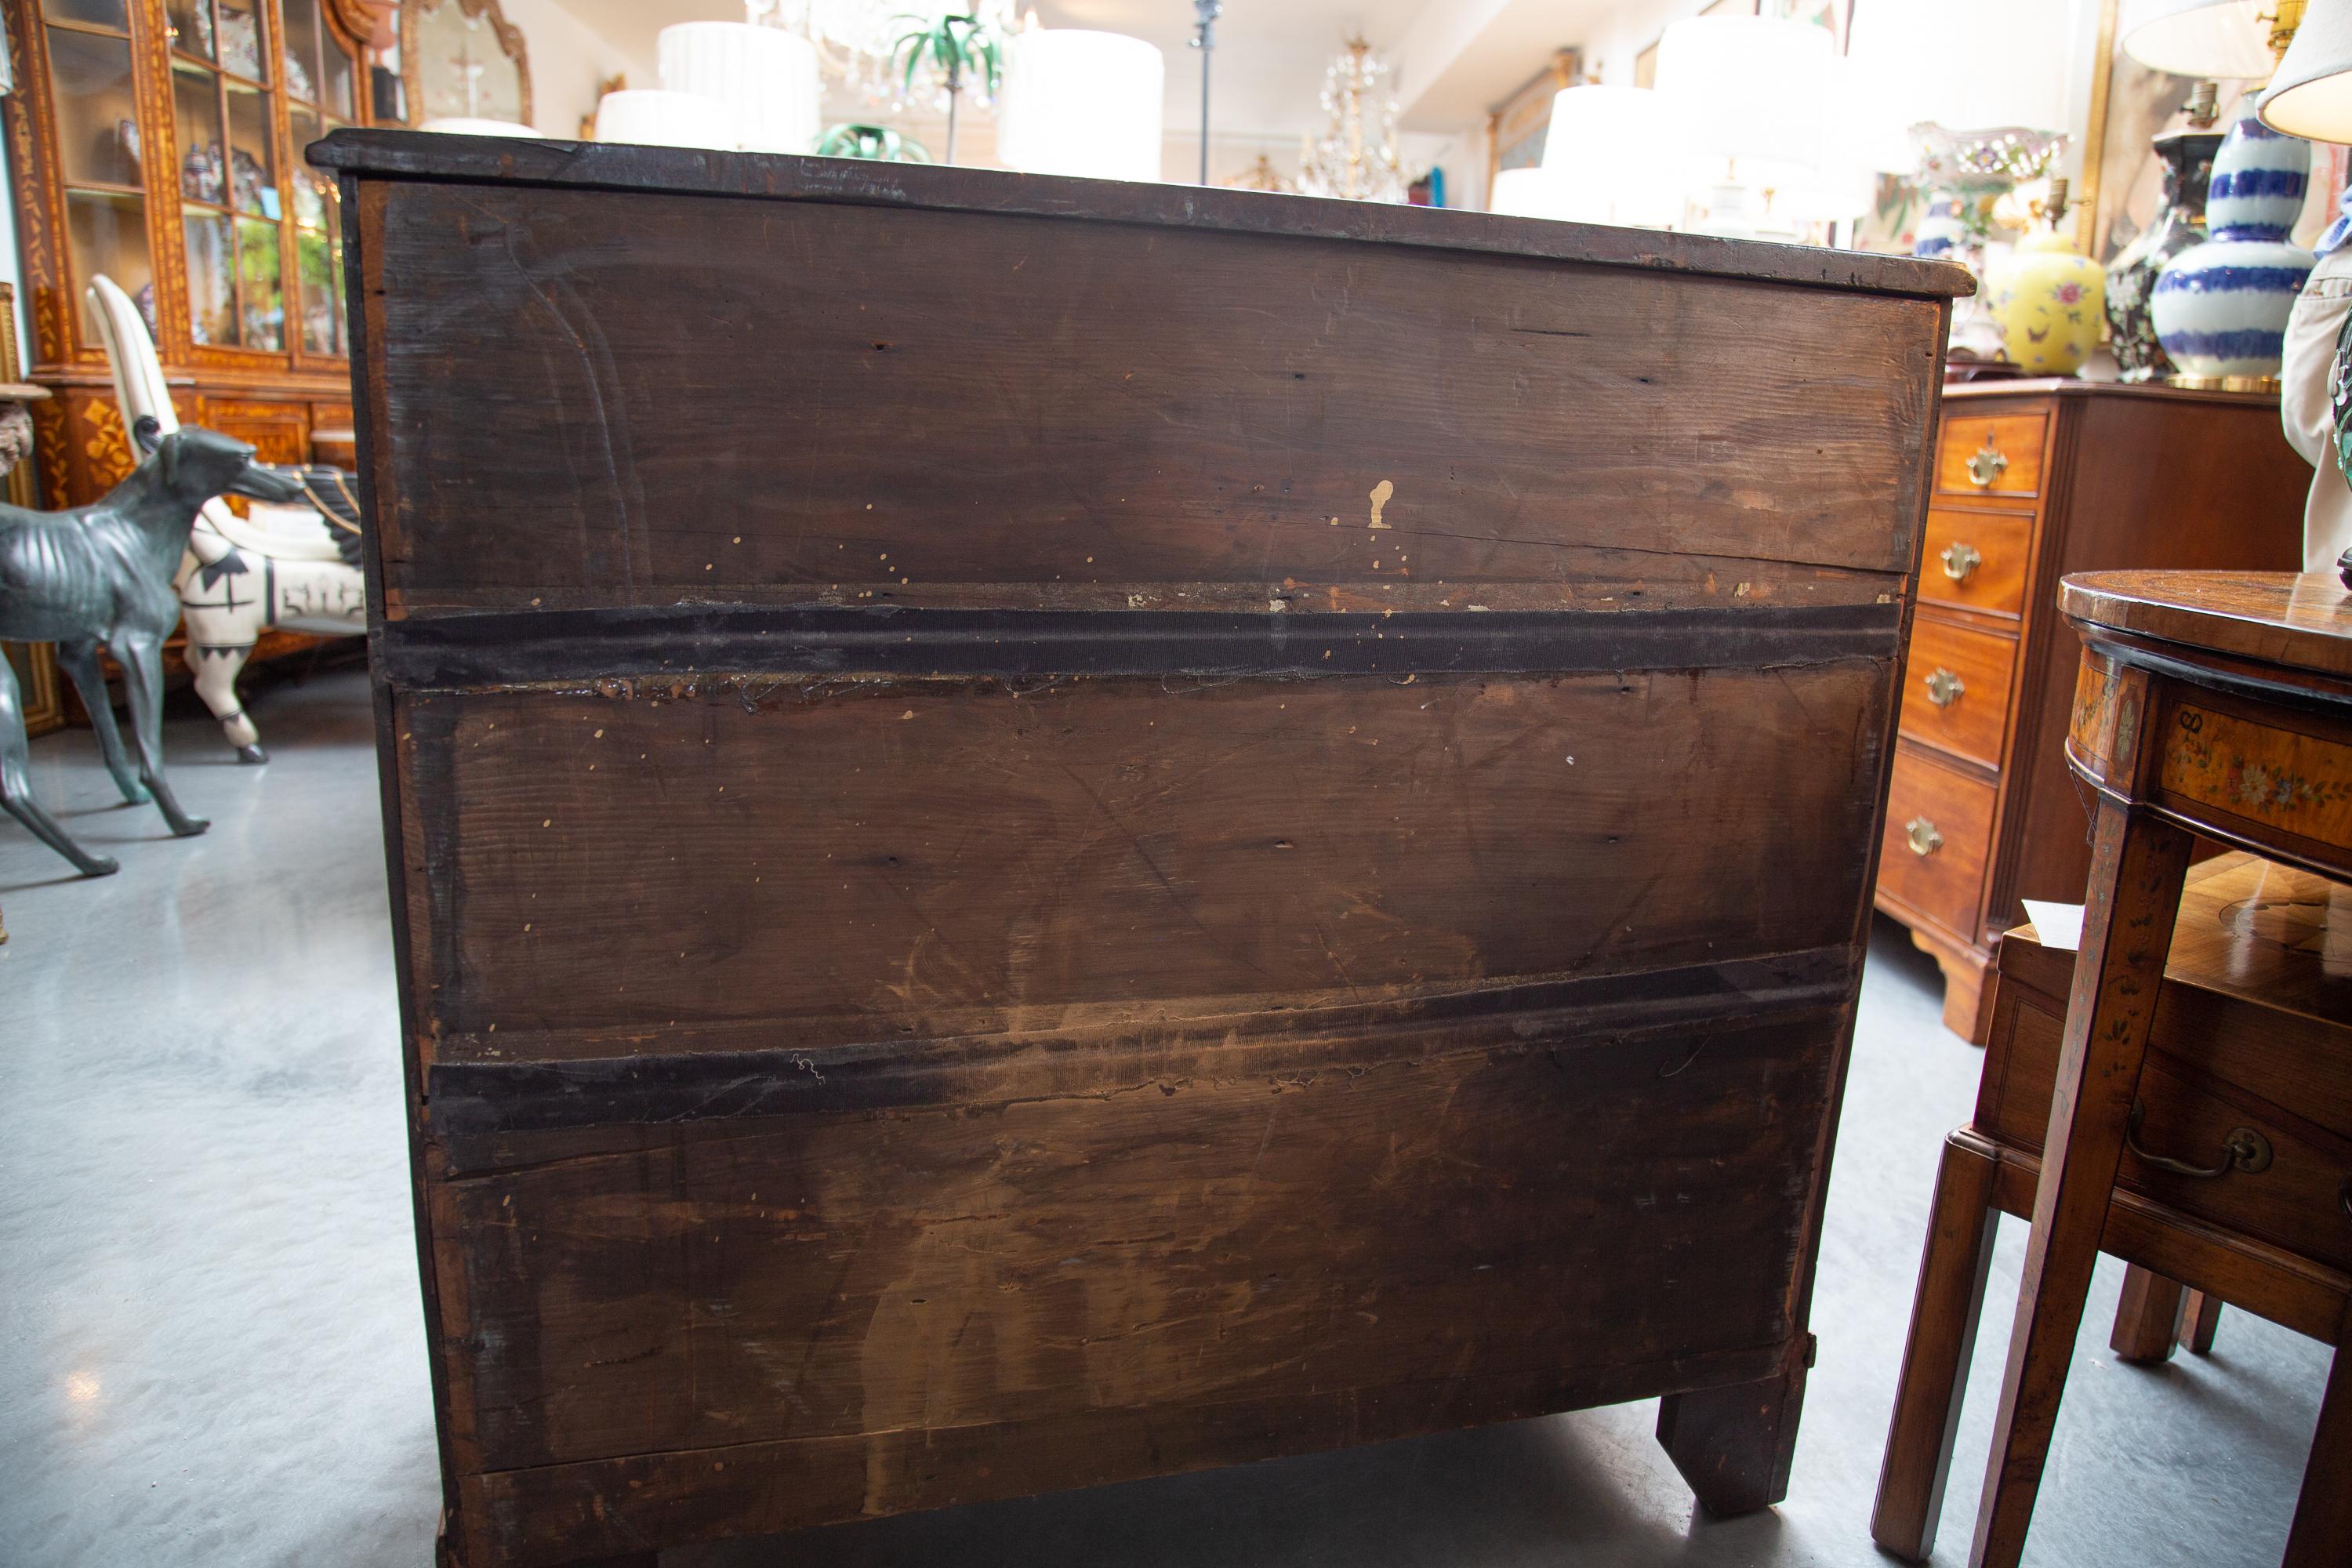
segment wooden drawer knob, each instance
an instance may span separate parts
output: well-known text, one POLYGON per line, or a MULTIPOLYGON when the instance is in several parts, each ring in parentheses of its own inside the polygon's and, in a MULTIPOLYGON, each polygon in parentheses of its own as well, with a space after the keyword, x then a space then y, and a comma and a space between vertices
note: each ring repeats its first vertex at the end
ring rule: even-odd
POLYGON ((1913 817, 1906 826, 1906 836, 1907 846, 1916 855, 1925 858, 1937 852, 1943 845, 1943 837, 1936 825, 1923 816, 1913 817))
POLYGON ((1969 458, 1966 467, 1971 481, 1979 488, 1990 488, 2000 477, 2009 465, 2007 457, 1988 442, 1969 458))
POLYGON ((1938 667, 1924 679, 1931 703, 1941 709, 1948 708, 1966 693, 1966 684, 1958 675, 1947 668, 1938 667))
POLYGON ((1972 544, 1954 541, 1939 553, 1947 577, 1956 582, 1964 581, 1982 562, 1982 555, 1972 544))

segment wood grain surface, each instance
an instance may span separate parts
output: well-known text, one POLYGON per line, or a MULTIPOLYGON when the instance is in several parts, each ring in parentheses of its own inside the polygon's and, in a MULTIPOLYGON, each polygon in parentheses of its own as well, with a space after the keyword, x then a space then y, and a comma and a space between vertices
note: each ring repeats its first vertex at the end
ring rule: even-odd
POLYGON ((1266 1457, 1662 1394, 1661 1439, 1710 1508, 1761 1507, 1786 1489, 1810 1352, 1809 1300, 1915 579, 1951 272, 1914 263, 1400 209, 803 160, 382 135, 326 144, 343 176, 362 464, 373 507, 372 616, 426 1295, 454 1564, 519 1568, 1266 1457))

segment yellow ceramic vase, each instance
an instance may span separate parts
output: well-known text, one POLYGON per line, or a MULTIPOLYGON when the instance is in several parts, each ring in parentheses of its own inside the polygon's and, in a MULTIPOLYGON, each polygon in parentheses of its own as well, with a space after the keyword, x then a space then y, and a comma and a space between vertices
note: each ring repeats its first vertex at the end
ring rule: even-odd
POLYGON ((1997 278, 1990 307, 2010 358, 2031 373, 2052 375, 2076 374, 2097 346, 2104 320, 2105 271, 2056 228, 2064 213, 2063 195, 2053 201, 2050 226, 2036 229, 2020 241, 2014 255, 1997 278))

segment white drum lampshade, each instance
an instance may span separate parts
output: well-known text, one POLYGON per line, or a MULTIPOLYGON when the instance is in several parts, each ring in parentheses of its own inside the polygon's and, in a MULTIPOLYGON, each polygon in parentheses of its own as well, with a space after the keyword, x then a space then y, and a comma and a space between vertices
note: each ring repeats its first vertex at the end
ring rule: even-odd
POLYGON ((2126 56, 2149 69, 2190 77, 2257 79, 2269 76, 2276 61, 2269 45, 2270 28, 2267 16, 2275 7, 2275 0, 2127 0, 2117 17, 2116 35, 2126 56))
POLYGON ((1681 220, 1684 210, 1684 174, 1674 127, 1656 91, 1630 86, 1590 84, 1567 88, 1555 94, 1541 166, 1550 178, 1550 208, 1540 215, 1583 222, 1641 226, 1663 226, 1681 220))
POLYGON ((516 122, 479 118, 441 117, 424 121, 415 129, 435 133, 542 139, 543 133, 531 127, 516 122))
POLYGON ((599 142, 731 150, 735 145, 734 123, 719 102, 696 94, 659 89, 622 89, 605 93, 597 104, 596 135, 599 142))
POLYGON ((698 95, 719 105, 730 122, 732 139, 724 144, 748 151, 809 153, 820 132, 821 83, 815 46, 797 33, 740 22, 700 21, 663 27, 657 37, 658 65, 664 90, 698 95))
POLYGON ((1160 49, 1137 37, 1085 29, 1045 28, 1019 33, 1007 39, 998 116, 997 156, 1009 167, 1024 172, 1137 181, 1160 179, 1165 68, 1160 49))
POLYGON ((2352 0, 2314 0, 2259 107, 2261 121, 2284 134, 2329 142, 2352 142, 2352 0))
POLYGON ((1527 166, 1501 170, 1496 174, 1488 195, 1488 210, 1498 215, 1558 219, 1565 204, 1561 181, 1543 166, 1527 166))
POLYGON ((1741 170, 1741 177, 1753 184, 1778 174, 1810 170, 1820 157, 1834 49, 1829 31, 1807 23, 1758 16, 1691 17, 1667 26, 1658 47, 1655 90, 1685 149, 1702 160, 1758 165, 1741 170))

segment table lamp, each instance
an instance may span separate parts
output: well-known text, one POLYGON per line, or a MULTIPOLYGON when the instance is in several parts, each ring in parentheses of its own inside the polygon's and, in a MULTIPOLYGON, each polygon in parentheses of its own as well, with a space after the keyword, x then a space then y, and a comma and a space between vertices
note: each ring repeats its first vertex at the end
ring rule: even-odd
POLYGON ((1692 17, 1668 26, 1658 47, 1656 89, 1680 146, 1712 174, 1706 189, 1707 214, 1698 231, 1731 237, 1794 239, 1795 226, 1773 202, 1778 190, 1811 178, 1821 156, 1833 49, 1829 31, 1804 22, 1757 16, 1692 17))
MULTIPOLYGON (((2209 237, 2163 263, 2147 297, 2158 342, 2178 370, 2168 380, 2186 386, 2274 390, 2278 384, 2284 331, 2315 257, 2288 240, 2304 203, 2310 168, 2309 143, 2274 130, 2257 118, 2257 95, 2250 93, 2215 155, 2206 208, 2209 237)), ((2266 79, 2294 34, 2305 9, 2304 0, 2137 0, 2118 20, 2124 53, 2147 68, 2195 77, 2266 79)))
POLYGON ((1618 226, 1664 227, 1683 217, 1684 192, 1670 116, 1657 91, 1630 86, 1587 84, 1562 89, 1555 96, 1540 167, 1549 206, 1534 215, 1618 226))
POLYGON ((1160 48, 1139 38, 1108 32, 1073 28, 1041 28, 1012 34, 1006 42, 1003 83, 999 103, 998 158, 1009 167, 1024 172, 1136 181, 1160 180, 1165 66, 1160 48))
POLYGON ((659 76, 664 89, 697 95, 718 103, 732 126, 729 146, 746 151, 805 154, 813 151, 819 131, 822 87, 816 46, 800 34, 745 22, 696 21, 664 26, 656 39, 659 76))

